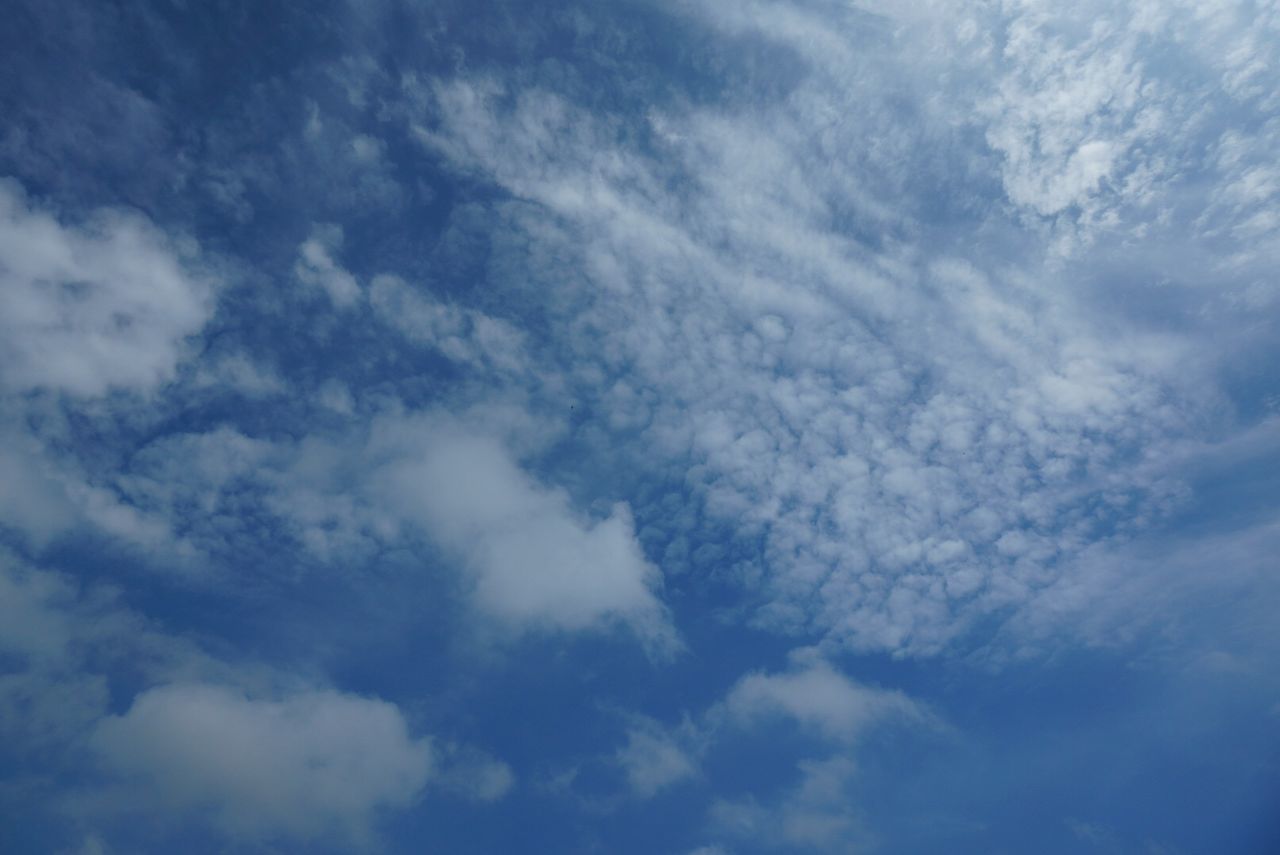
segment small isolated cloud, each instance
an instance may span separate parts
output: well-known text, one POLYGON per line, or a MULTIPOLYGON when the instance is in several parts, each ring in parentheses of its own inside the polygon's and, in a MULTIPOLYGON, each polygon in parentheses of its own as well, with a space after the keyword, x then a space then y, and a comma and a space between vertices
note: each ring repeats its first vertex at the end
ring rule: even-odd
POLYGON ((202 329, 213 310, 211 281, 194 268, 194 251, 169 239, 140 214, 102 210, 80 225, 66 225, 28 200, 18 184, 0 180, 0 384, 16 392, 44 388, 90 397, 121 389, 147 391, 172 378, 186 338, 202 329))
MULTIPOLYGON (((722 747, 730 733, 752 737, 734 749, 741 752, 778 720, 789 722, 818 737, 813 755, 797 757, 794 776, 780 785, 771 780, 759 791, 743 792, 739 781, 733 788, 739 795, 714 799, 708 810, 709 830, 719 843, 741 843, 753 851, 765 849, 834 852, 860 851, 867 839, 856 791, 858 742, 871 728, 897 721, 936 726, 936 717, 901 692, 863 686, 838 671, 811 647, 792 652, 790 667, 779 673, 757 672, 744 675, 720 701, 673 729, 650 719, 635 716, 615 757, 635 795, 646 798, 673 784, 700 774, 699 763, 722 747)), ((727 852, 713 844, 697 852, 727 852)))
POLYGON ((437 767, 432 782, 434 788, 464 799, 476 802, 493 802, 505 796, 515 784, 515 776, 509 765, 469 746, 446 745, 436 748, 437 767))
POLYGON ((900 692, 863 686, 846 677, 808 650, 794 655, 791 669, 781 673, 752 673, 740 679, 723 702, 723 711, 731 721, 748 724, 769 717, 786 717, 835 741, 846 743, 854 742, 870 725, 893 718, 922 720, 926 715, 913 701, 900 692))
POLYGON ((340 227, 332 225, 316 227, 309 239, 303 242, 299 248, 299 257, 294 268, 295 275, 304 283, 324 291, 335 306, 346 307, 353 305, 360 298, 361 290, 354 276, 341 266, 334 257, 343 244, 343 233, 340 227))
POLYGON ((285 835, 306 839, 337 833, 358 840, 366 835, 374 812, 381 807, 402 807, 411 803, 426 784, 434 763, 429 741, 412 738, 400 712, 393 704, 327 690, 304 691, 277 699, 253 699, 237 689, 208 684, 176 684, 152 688, 137 697, 128 713, 103 719, 92 736, 92 745, 105 767, 135 784, 149 805, 162 804, 177 810, 210 809, 218 825, 231 834, 250 838, 285 835))
POLYGON ((697 767, 689 752, 670 734, 656 722, 645 719, 636 721, 628 731, 626 744, 617 751, 616 758, 626 775, 628 783, 633 793, 642 798, 648 798, 665 788, 696 775, 697 767))

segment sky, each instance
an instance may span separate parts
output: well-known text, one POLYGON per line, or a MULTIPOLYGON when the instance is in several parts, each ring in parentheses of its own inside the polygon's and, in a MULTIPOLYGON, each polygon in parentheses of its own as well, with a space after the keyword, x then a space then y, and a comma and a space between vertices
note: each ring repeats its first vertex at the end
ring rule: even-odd
POLYGON ((1083 853, 1280 853, 1280 52, 1280 4, 1263 0, 971 0, 560 0, 210 0, 0 0, 0 750, 0 852, 69 855, 168 853, 1083 853))

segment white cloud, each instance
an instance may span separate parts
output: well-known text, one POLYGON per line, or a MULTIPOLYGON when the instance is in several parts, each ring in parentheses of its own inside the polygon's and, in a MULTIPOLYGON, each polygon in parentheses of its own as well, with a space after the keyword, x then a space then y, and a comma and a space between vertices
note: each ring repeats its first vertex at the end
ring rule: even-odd
MULTIPOLYGON (((1031 656, 1055 647, 1067 626, 1074 640, 1105 648, 1157 633, 1180 642, 1179 650, 1230 644, 1244 656, 1261 664, 1277 655, 1269 616, 1280 593, 1270 573, 1280 541, 1280 521, 1273 513, 1241 527, 1228 530, 1137 538, 1120 549, 1087 549, 1076 559, 1071 571, 1033 597, 1008 626, 1004 645, 991 651, 994 662, 1008 655, 1031 656), (1217 612, 1226 604, 1232 604, 1230 616, 1217 612), (1194 621, 1184 621, 1179 615, 1197 615, 1194 621), (1210 627, 1217 639, 1204 637, 1210 627)), ((1199 654, 1201 665, 1229 662, 1232 656, 1211 650, 1199 654)))
POLYGON ((383 506, 418 524, 436 541, 460 556, 472 577, 475 602, 484 612, 516 628, 586 629, 616 620, 632 627, 654 650, 669 650, 676 641, 655 590, 662 584, 659 571, 646 560, 634 533, 627 505, 618 503, 604 519, 591 519, 575 513, 565 492, 542 485, 525 473, 500 441, 462 422, 437 418, 383 422, 374 429, 373 455, 395 459, 373 475, 372 482, 383 506))
POLYGON ((934 715, 901 692, 862 685, 836 669, 814 647, 793 650, 788 669, 776 673, 752 672, 739 679, 722 700, 702 714, 699 737, 702 750, 710 750, 725 728, 756 735, 762 727, 784 720, 821 739, 816 757, 802 757, 796 764, 796 778, 778 787, 772 782, 767 791, 713 800, 707 817, 718 837, 745 844, 751 848, 841 853, 863 851, 869 842, 853 787, 857 773, 856 754, 859 745, 874 727, 907 724, 937 729, 941 724, 934 715))
MULTIPOLYGON (((761 547, 754 561, 705 570, 738 577, 762 627, 821 635, 859 649, 931 655, 989 616, 1014 612, 1063 579, 1090 543, 1117 548, 1186 498, 1177 468, 1156 465, 1176 444, 1207 430, 1229 430, 1213 371, 1236 356, 1220 342, 1260 326, 1242 307, 1271 305, 1277 240, 1266 213, 1276 191, 1266 158, 1280 124, 1244 124, 1211 94, 1238 75, 1238 97, 1267 113, 1265 48, 1239 9, 1208 12, 1195 4, 1063 7, 1052 4, 899 4, 892 24, 834 3, 680 3, 674 9, 734 33, 750 32, 795 51, 798 72, 770 98, 728 90, 717 106, 666 104, 647 113, 647 150, 618 142, 635 117, 588 112, 555 92, 490 76, 437 81, 405 78, 405 111, 419 142, 466 173, 486 176, 519 200, 493 206, 494 229, 509 229, 502 287, 549 291, 547 323, 561 364, 595 366, 570 373, 575 392, 600 410, 612 444, 681 470, 707 516, 761 547), (1148 283, 1183 278, 1202 294, 1154 293, 1148 283), (1199 47, 1202 26, 1214 43, 1238 49, 1237 59, 1199 47), (1205 248, 1209 236, 1230 243, 1232 264, 1205 248), (1151 60, 1161 50, 1188 63, 1151 60)), ((695 566, 699 535, 656 505, 634 509, 650 531, 669 536, 675 571, 695 566)))
POLYGON ((617 751, 616 759, 624 771, 632 792, 642 798, 649 798, 661 790, 697 774, 697 765, 689 751, 655 721, 638 718, 627 731, 627 743, 617 751))
POLYGON ((875 728, 902 724, 938 730, 945 727, 934 714, 901 692, 862 685, 834 668, 814 647, 793 650, 788 669, 778 672, 751 672, 739 679, 721 700, 671 729, 640 715, 630 719, 625 742, 614 755, 634 795, 647 798, 672 785, 701 774, 700 763, 726 743, 727 736, 742 737, 734 745, 739 752, 763 738, 774 738, 772 728, 782 721, 799 728, 814 739, 814 756, 801 756, 796 763, 794 780, 772 774, 761 791, 713 800, 708 810, 709 829, 721 840, 741 843, 752 849, 835 852, 860 851, 867 841, 853 787, 857 773, 856 754, 865 737, 875 728))
MULTIPOLYGON (((829 214, 845 192, 867 199, 865 170, 896 176, 894 166, 815 157, 805 142, 816 106, 799 100, 778 105, 773 116, 697 112, 663 117, 681 133, 662 153, 665 164, 617 147, 607 122, 576 111, 551 93, 524 90, 501 102, 491 81, 458 81, 433 88, 441 129, 424 136, 428 143, 558 215, 559 229, 511 210, 504 215, 525 241, 547 244, 534 258, 559 260, 535 272, 547 286, 574 290, 558 302, 574 309, 556 322, 565 362, 591 360, 605 380, 581 373, 582 395, 621 409, 615 424, 647 424, 643 450, 682 466, 711 516, 764 543, 760 623, 788 630, 821 631, 860 648, 931 653, 959 635, 976 616, 1005 607, 1051 579, 1060 556, 1077 548, 1094 522, 1083 511, 1095 494, 1112 488, 1160 498, 1164 485, 1126 464, 1127 448, 1174 434, 1197 402, 1172 386, 1187 353, 1152 336, 1104 337, 1084 306, 1005 264, 988 273, 972 261, 931 255, 892 240, 876 252, 838 231, 829 214), (688 172, 680 194, 663 195, 658 178, 675 163, 688 172), (1016 556, 995 549, 1000 537, 1016 532, 1037 546, 1016 556)), ((921 229, 882 205, 866 205, 865 227, 894 233, 921 229)), ((859 127, 849 127, 840 147, 841 152, 867 149, 859 127)), ((825 77, 816 77, 809 96, 831 100, 825 77)))
POLYGON ((1003 181, 1010 200, 1043 216, 1052 216, 1071 206, 1086 206, 1104 179, 1112 178, 1119 155, 1159 130, 1159 114, 1140 111, 1144 101, 1150 102, 1150 93, 1142 92, 1142 70, 1134 52, 1139 33, 1115 27, 1110 21, 1093 28, 1085 39, 1075 42, 1060 31, 1072 32, 1071 24, 1036 9, 1009 21, 1004 56, 1011 68, 986 106, 992 118, 987 135, 989 143, 1004 156, 1003 181))
POLYGON ((779 717, 788 718, 837 742, 853 743, 873 725, 894 720, 922 722, 929 718, 916 704, 900 692, 863 686, 837 671, 811 651, 803 650, 793 654, 792 669, 781 673, 752 673, 739 680, 722 703, 721 711, 730 721, 749 726, 758 721, 779 717))
POLYGON ((660 571, 647 560, 635 534, 628 507, 620 502, 595 515, 579 512, 565 491, 541 482, 522 467, 516 453, 543 429, 519 408, 489 406, 449 416, 440 412, 412 415, 391 409, 344 434, 310 437, 298 443, 255 440, 226 429, 203 434, 169 436, 135 454, 133 472, 118 483, 130 501, 178 529, 198 549, 212 555, 232 555, 247 536, 242 518, 246 511, 271 517, 313 557, 325 563, 347 562, 372 555, 388 545, 418 549, 424 537, 457 566, 470 604, 505 633, 532 630, 577 631, 623 626, 633 631, 655 656, 671 653, 680 645, 659 595, 663 582, 660 571))
POLYGON ((425 786, 433 764, 430 743, 411 737, 399 709, 385 702, 326 690, 301 692, 274 699, 250 698, 239 690, 217 685, 177 684, 156 687, 140 694, 126 714, 106 718, 96 728, 91 743, 107 768, 137 783, 150 803, 180 809, 212 809, 219 825, 231 834, 254 837, 284 834, 308 839, 337 833, 359 842, 366 836, 376 809, 408 806, 425 786))
POLYGON ((431 783, 433 787, 476 802, 493 802, 505 796, 515 784, 515 775, 507 764, 469 746, 441 745, 436 748, 437 768, 431 783))
POLYGON ((333 257, 343 246, 343 232, 339 226, 330 224, 315 227, 311 236, 299 246, 299 258, 295 264, 294 271, 299 280, 324 292, 335 306, 342 308, 353 306, 361 297, 361 288, 356 279, 333 257))
POLYGON ((184 351, 184 340, 202 329, 213 308, 211 279, 196 266, 194 249, 166 237, 139 214, 102 210, 80 225, 65 225, 27 199, 16 183, 0 181, 0 379, 9 390, 51 389, 89 397, 115 390, 148 391, 171 379, 184 351))

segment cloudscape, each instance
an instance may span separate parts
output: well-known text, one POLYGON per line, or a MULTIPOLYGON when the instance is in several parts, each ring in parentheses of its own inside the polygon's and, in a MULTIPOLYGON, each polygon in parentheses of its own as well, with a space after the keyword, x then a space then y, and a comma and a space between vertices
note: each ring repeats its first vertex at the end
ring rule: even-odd
POLYGON ((1255 855, 1280 852, 1280 3, 1269 0, 902 0, 318 0, 5 0, 0 81, 0 851, 7 853, 636 853, 1111 853, 1255 855))

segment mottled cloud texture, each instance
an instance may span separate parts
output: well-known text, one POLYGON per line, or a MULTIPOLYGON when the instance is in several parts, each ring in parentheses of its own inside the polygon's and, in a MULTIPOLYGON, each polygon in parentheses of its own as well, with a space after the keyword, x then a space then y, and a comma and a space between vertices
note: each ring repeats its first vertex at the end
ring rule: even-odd
POLYGON ((0 629, 0 850, 7 852, 441 851, 658 852, 1274 851, 1276 656, 1280 362, 1280 9, 1275 2, 1165 2, 674 0, 634 3, 67 3, 65 10, 14 0, 0 88, 0 629))

